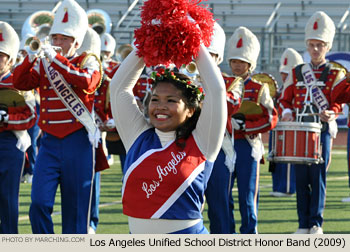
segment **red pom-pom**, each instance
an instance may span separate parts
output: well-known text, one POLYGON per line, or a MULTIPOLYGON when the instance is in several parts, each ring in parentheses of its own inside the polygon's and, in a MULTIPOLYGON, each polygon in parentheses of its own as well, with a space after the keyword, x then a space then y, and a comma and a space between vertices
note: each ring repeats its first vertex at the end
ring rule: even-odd
POLYGON ((206 46, 210 45, 214 22, 212 13, 208 11, 208 9, 198 5, 202 0, 149 0, 144 3, 141 14, 142 19, 140 28, 135 30, 135 44, 138 50, 137 55, 143 58, 147 66, 152 66, 160 64, 168 65, 172 63, 179 67, 184 64, 188 64, 192 61, 192 57, 197 57, 201 42, 206 46), (189 20, 188 16, 193 18, 195 22, 189 20))

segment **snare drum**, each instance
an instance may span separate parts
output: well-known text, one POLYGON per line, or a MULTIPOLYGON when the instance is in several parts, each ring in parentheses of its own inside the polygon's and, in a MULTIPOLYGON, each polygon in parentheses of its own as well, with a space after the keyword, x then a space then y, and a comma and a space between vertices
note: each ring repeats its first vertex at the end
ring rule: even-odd
POLYGON ((269 160, 276 162, 300 164, 317 164, 322 162, 321 137, 321 124, 312 122, 279 122, 272 131, 272 142, 271 151, 269 155, 269 160))

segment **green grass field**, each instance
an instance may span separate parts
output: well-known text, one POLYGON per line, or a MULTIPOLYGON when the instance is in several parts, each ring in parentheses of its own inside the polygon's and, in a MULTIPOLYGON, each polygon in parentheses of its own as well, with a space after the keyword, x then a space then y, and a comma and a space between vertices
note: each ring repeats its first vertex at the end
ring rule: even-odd
MULTIPOLYGON (((350 203, 342 203, 341 199, 349 196, 350 192, 348 181, 346 157, 345 147, 333 151, 331 166, 328 173, 327 182, 327 195, 323 229, 326 234, 350 234, 350 203)), ((263 164, 260 174, 260 196, 258 218, 259 218, 258 231, 262 234, 287 234, 292 233, 297 229, 296 196, 289 198, 274 198, 269 195, 272 189, 271 175, 268 171, 268 166, 263 164)), ((114 155, 115 163, 111 168, 102 172, 101 179, 100 220, 97 233, 104 234, 126 234, 129 232, 127 222, 127 217, 122 214, 121 195, 121 170, 118 157, 114 155)), ((31 229, 28 215, 30 202, 30 196, 31 184, 21 184, 20 191, 20 202, 19 233, 24 234, 31 233, 31 229)), ((61 233, 60 196, 58 189, 54 210, 53 219, 55 225, 55 233, 61 233)), ((238 209, 238 203, 236 203, 235 208, 236 230, 239 231, 240 221, 240 215, 238 209)), ((205 226, 209 226, 206 208, 203 213, 205 226)), ((234 188, 234 199, 238 202, 237 192, 236 188, 234 188)))

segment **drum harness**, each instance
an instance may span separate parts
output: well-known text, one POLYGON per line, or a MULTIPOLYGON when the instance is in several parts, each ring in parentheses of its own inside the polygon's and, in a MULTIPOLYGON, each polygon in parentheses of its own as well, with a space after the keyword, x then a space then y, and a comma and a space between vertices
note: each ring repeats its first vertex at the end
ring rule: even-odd
POLYGON ((325 131, 327 126, 326 127, 326 123, 321 122, 318 115, 307 116, 311 113, 314 114, 320 113, 323 107, 316 103, 315 102, 314 90, 322 96, 324 104, 322 105, 328 107, 328 102, 323 93, 318 86, 325 86, 329 72, 331 68, 331 64, 327 62, 325 67, 321 74, 320 78, 316 82, 316 79, 309 64, 301 64, 296 67, 295 70, 296 77, 298 82, 297 82, 296 86, 305 86, 307 90, 305 95, 304 106, 301 113, 297 108, 296 119, 297 122, 314 122, 321 123, 322 127, 321 131, 325 131), (303 67, 306 66, 310 69, 311 81, 307 77, 306 81, 304 78, 305 74, 303 76, 303 67), (310 98, 308 101, 308 96, 310 98))

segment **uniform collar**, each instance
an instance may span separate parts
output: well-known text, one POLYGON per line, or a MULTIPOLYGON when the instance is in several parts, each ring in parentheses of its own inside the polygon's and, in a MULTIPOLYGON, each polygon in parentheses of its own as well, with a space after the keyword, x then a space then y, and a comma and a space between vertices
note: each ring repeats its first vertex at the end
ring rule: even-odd
POLYGON ((325 66, 328 62, 327 60, 326 62, 318 65, 317 66, 315 65, 311 62, 310 61, 310 66, 311 66, 313 70, 319 70, 325 67, 325 66))
POLYGON ((245 85, 251 80, 251 76, 249 74, 244 81, 244 85, 245 85))
POLYGON ((78 56, 77 52, 76 54, 75 52, 71 57, 67 57, 67 58, 69 61, 78 56))
POLYGON ((1 76, 0 77, 0 81, 6 80, 11 74, 11 71, 8 71, 8 72, 4 74, 1 76))

